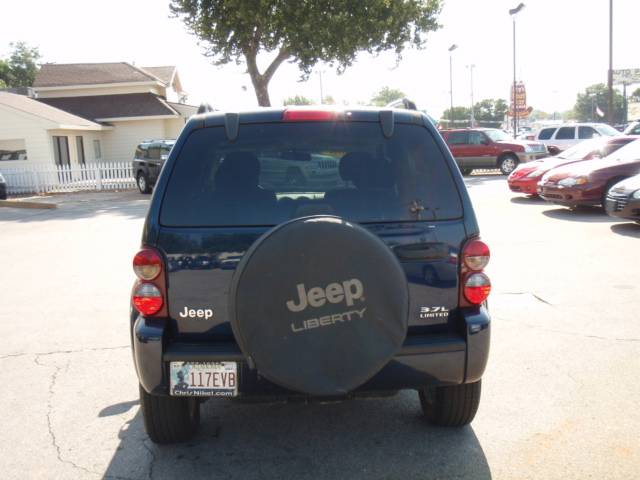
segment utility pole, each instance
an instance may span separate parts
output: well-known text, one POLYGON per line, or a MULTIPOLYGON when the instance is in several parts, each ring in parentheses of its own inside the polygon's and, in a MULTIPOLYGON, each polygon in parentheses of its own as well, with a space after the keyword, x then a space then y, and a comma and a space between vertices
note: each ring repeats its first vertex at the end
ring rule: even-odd
POLYGON ((467 65, 467 68, 469 68, 470 74, 470 99, 471 103, 470 116, 470 127, 473 128, 475 127, 474 104, 474 100, 473 77, 473 70, 475 67, 474 63, 470 65, 467 65))
POLYGON ((452 52, 457 48, 457 44, 453 44, 448 48, 449 53, 450 67, 450 128, 452 128, 454 122, 453 99, 453 93, 452 70, 452 52))
POLYGON ((613 0, 609 0, 609 59, 608 82, 608 123, 612 126, 614 122, 613 89, 613 0))
POLYGON ((324 104, 323 88, 323 84, 322 77, 323 72, 322 70, 318 70, 317 73, 319 77, 320 97, 320 104, 324 104))
POLYGON ((512 91, 513 125, 513 136, 515 139, 517 135, 518 125, 518 115, 516 101, 517 97, 516 90, 516 15, 525 7, 525 3, 521 3, 516 7, 509 10, 509 14, 511 15, 513 23, 513 87, 512 91))

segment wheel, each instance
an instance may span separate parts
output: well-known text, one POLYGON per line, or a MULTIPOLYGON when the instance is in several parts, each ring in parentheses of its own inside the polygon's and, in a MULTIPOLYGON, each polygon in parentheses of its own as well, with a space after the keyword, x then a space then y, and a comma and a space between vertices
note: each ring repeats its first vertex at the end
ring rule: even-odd
POLYGON ((473 169, 471 168, 461 168, 461 173, 462 171, 463 176, 470 176, 473 171, 473 169))
POLYGON ((186 398, 150 395, 140 385, 140 402, 146 433, 153 442, 159 444, 166 444, 187 441, 197 432, 200 420, 200 404, 197 398, 186 398))
POLYGON ((429 423, 440 426, 459 427, 469 424, 474 418, 478 408, 481 394, 481 379, 478 382, 466 384, 451 386, 428 387, 419 391, 420 400, 423 412, 429 423))
POLYGON ((147 177, 143 172, 139 172, 137 176, 136 181, 138 187, 141 193, 145 194, 149 194, 151 191, 151 187, 149 184, 147 177))
POLYGON ((501 158, 499 162, 498 167, 503 175, 509 175, 517 166, 519 162, 518 158, 514 155, 509 154, 501 158))

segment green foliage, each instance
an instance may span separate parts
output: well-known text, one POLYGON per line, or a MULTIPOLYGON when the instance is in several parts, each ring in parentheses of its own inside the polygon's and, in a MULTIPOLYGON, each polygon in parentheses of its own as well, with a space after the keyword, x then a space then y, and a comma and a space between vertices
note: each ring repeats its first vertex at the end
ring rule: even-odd
MULTIPOLYGON (((574 109, 575 118, 579 121, 606 121, 608 117, 608 90, 605 84, 601 83, 592 85, 586 88, 584 92, 577 95, 577 100, 574 109), (602 117, 598 116, 596 112, 598 106, 605 115, 602 117)), ((614 89, 613 107, 614 105, 613 119, 614 123, 622 123, 624 116, 624 103, 622 94, 618 91, 614 89)))
POLYGON ((508 110, 508 106, 506 100, 502 99, 485 99, 474 104, 474 117, 476 121, 483 121, 494 122, 503 121, 505 115, 508 110))
POLYGON ((39 68, 37 63, 41 56, 37 47, 30 47, 24 42, 18 42, 16 43, 11 43, 12 52, 8 59, 0 60, 0 82, 5 84, 8 87, 25 87, 32 86, 37 72, 39 68))
POLYGON ((331 105, 335 105, 336 103, 335 99, 330 95, 328 95, 324 97, 324 104, 331 105))
POLYGON ((393 101, 406 97, 405 93, 398 89, 392 88, 385 86, 378 91, 371 99, 370 104, 376 106, 384 106, 393 101))
POLYGON ((446 125, 447 128, 457 126, 469 126, 469 122, 471 117, 471 109, 468 107, 453 107, 453 119, 451 116, 451 109, 447 108, 442 114, 440 121, 442 124, 446 125))
POLYGON ((283 105, 287 106, 288 105, 312 105, 314 102, 310 99, 301 95, 295 95, 294 97, 290 97, 284 100, 283 105))
POLYGON ((173 14, 184 22, 190 32, 196 35, 205 49, 205 53, 217 65, 245 62, 260 105, 269 106, 268 84, 280 65, 288 60, 297 65, 306 79, 316 63, 322 61, 336 67, 340 73, 354 62, 357 52, 363 51, 375 54, 392 49, 399 58, 407 46, 424 47, 428 33, 439 28, 437 19, 442 7, 442 0, 368 0, 364 3, 358 0, 172 0, 169 6, 173 14), (258 52, 271 52, 272 61, 261 73, 258 67, 257 58, 258 52))
POLYGON ((640 102, 640 88, 637 88, 636 90, 632 92, 629 98, 629 101, 636 103, 636 102, 640 102))

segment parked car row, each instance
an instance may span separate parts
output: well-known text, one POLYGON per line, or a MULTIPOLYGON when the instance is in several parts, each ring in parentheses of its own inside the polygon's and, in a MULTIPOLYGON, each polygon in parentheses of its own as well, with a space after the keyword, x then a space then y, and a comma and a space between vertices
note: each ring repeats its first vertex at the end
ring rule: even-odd
POLYGON ((542 143, 528 141, 516 140, 501 130, 489 128, 459 129, 441 130, 441 134, 449 147, 460 169, 464 175, 470 175, 474 169, 489 169, 498 168, 505 175, 509 175, 519 164, 534 161, 548 156, 547 148, 542 143))
POLYGON ((603 206, 609 215, 640 221, 640 152, 640 139, 636 136, 625 135, 590 140, 577 145, 560 154, 541 161, 519 166, 508 178, 508 185, 513 192, 539 196, 548 202, 573 208, 584 206, 603 206))

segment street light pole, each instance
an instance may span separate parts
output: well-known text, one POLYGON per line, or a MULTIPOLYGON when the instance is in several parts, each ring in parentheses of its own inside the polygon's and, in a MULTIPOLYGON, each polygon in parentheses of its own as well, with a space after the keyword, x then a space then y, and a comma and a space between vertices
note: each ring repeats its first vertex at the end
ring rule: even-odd
POLYGON ((318 70, 317 72, 319 77, 320 97, 320 104, 324 104, 323 87, 322 76, 323 72, 322 70, 318 70))
POLYGON ((471 103, 470 118, 470 126, 471 128, 475 127, 474 107, 473 80, 473 70, 475 67, 474 63, 466 66, 469 68, 470 72, 470 99, 471 103))
POLYGON ((613 104, 613 66, 612 62, 613 52, 613 0, 609 0, 609 59, 608 82, 608 122, 611 126, 614 123, 613 118, 614 109, 613 104))
POLYGON ((449 53, 450 67, 450 125, 450 129, 453 124, 454 120, 453 101, 453 93, 452 70, 452 52, 457 48, 457 44, 453 44, 448 49, 449 53))
POLYGON ((509 14, 511 15, 513 23, 513 75, 512 98, 513 120, 513 132, 514 139, 517 135, 518 125, 518 114, 516 106, 516 36, 516 15, 525 7, 525 3, 521 3, 516 7, 509 10, 509 14))

